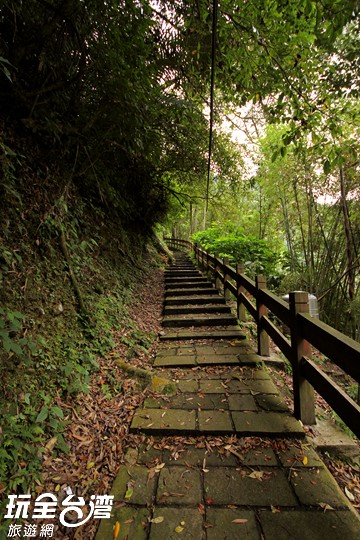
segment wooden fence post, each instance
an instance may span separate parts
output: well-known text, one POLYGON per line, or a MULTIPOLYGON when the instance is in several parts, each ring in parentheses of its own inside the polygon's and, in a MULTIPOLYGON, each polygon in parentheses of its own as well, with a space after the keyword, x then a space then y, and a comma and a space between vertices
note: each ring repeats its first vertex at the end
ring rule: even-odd
POLYGON ((219 257, 219 253, 215 253, 215 285, 216 289, 220 290, 222 284, 220 279, 217 275, 220 271, 220 267, 218 261, 219 257))
POLYGON ((230 300, 230 292, 226 285, 230 278, 229 274, 227 272, 226 267, 229 266, 229 259, 228 257, 224 257, 223 260, 224 268, 224 294, 225 300, 230 300))
POLYGON ((209 268, 209 257, 210 253, 209 250, 206 250, 206 273, 208 274, 210 269, 209 268))
POLYGON ((256 282, 257 294, 256 298, 257 320, 257 332, 258 350, 258 354, 262 356, 270 356, 269 337, 262 325, 262 317, 268 315, 268 310, 266 306, 260 301, 259 294, 259 290, 266 289, 266 277, 262 275, 256 275, 256 282))
POLYGON ((241 302, 240 297, 240 293, 245 293, 245 288, 241 285, 241 281, 240 274, 244 274, 244 265, 240 263, 239 262, 236 266, 237 280, 237 317, 239 321, 246 321, 246 312, 244 304, 241 302))
POLYGON ((309 313, 309 307, 308 292, 296 291, 289 294, 290 311, 292 318, 290 330, 291 334, 292 361, 293 375, 294 414, 297 419, 301 420, 304 424, 311 425, 316 423, 315 414, 314 389, 311 385, 300 373, 300 366, 303 355, 311 358, 311 345, 301 336, 296 318, 297 313, 309 313))

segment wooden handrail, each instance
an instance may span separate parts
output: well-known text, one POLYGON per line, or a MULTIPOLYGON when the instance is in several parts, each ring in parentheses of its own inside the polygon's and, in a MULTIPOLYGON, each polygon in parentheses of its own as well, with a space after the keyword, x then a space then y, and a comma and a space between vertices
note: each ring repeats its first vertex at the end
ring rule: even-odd
POLYGON ((203 271, 212 274, 217 287, 227 296, 231 294, 237 301, 238 313, 244 314, 246 309, 256 322, 259 339, 259 354, 268 355, 265 333, 270 336, 292 365, 295 416, 305 423, 314 423, 314 408, 313 386, 356 435, 360 439, 360 407, 335 383, 311 361, 311 346, 315 347, 325 355, 358 383, 360 383, 360 344, 326 324, 310 316, 308 312, 308 303, 307 296, 296 293, 290 293, 290 305, 266 288, 262 288, 260 275, 257 280, 258 285, 241 271, 243 265, 238 265, 236 270, 230 266, 227 260, 221 260, 217 254, 211 254, 201 249, 195 244, 187 240, 172 238, 164 238, 170 248, 187 250, 194 253, 197 262, 203 271), (268 311, 275 315, 290 331, 291 339, 290 342, 268 317, 268 311))

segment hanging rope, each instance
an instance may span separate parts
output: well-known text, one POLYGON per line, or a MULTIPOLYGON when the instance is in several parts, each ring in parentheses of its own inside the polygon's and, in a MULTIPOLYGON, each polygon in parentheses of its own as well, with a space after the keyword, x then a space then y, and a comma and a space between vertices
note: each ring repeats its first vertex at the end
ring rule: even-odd
POLYGON ((208 210, 210 178, 212 146, 213 130, 214 104, 214 94, 215 72, 216 44, 217 13, 218 4, 218 0, 213 0, 213 9, 212 32, 212 47, 211 70, 210 97, 210 127, 209 136, 208 159, 207 175, 206 196, 206 211, 208 210))

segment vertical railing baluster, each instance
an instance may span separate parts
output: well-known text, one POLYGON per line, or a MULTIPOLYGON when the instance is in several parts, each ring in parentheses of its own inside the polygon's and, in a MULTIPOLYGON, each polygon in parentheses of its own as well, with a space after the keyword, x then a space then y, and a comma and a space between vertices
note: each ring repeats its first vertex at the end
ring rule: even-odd
POLYGON ((303 356, 311 357, 311 345, 301 335, 296 317, 298 313, 308 313, 309 309, 308 292, 296 291, 289 294, 290 311, 292 318, 290 330, 291 334, 292 361, 293 375, 294 409, 294 415, 305 424, 311 425, 316 423, 315 416, 314 390, 312 386, 300 373, 300 367, 303 356))
POLYGON ((256 275, 256 282, 257 294, 256 298, 257 318, 257 332, 258 350, 258 354, 262 356, 270 356, 269 337, 263 327, 262 322, 262 317, 268 315, 268 310, 266 306, 262 303, 260 296, 260 289, 266 289, 266 277, 262 275, 256 275))
POLYGON ((227 267, 229 266, 229 259, 228 257, 224 257, 223 259, 224 269, 224 294, 225 300, 230 300, 230 292, 228 288, 227 287, 227 282, 229 281, 230 277, 227 271, 227 267))
POLYGON ((240 263, 239 262, 236 266, 237 278, 237 317, 239 321, 246 321, 246 313, 245 306, 242 302, 240 296, 241 293, 245 294, 245 289, 243 285, 241 283, 241 278, 240 274, 244 274, 244 265, 240 263))

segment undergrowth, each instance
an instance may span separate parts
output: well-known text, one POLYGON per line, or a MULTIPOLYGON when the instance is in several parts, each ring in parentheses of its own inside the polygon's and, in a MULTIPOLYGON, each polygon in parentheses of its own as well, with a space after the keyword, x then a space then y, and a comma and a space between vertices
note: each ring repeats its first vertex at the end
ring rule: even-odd
MULTIPOLYGON (((106 355, 114 346, 113 329, 125 328, 123 339, 130 358, 136 348, 147 349, 151 344, 151 336, 146 336, 129 317, 127 308, 137 282, 141 281, 145 242, 135 234, 121 232, 114 237, 114 229, 120 224, 111 222, 105 212, 91 206, 74 194, 69 198, 60 197, 42 217, 26 228, 19 210, 13 209, 13 222, 3 229, 0 245, 0 286, 2 294, 0 313, 0 502, 10 493, 22 494, 33 491, 35 484, 41 482, 41 467, 46 445, 56 440, 52 451, 56 453, 69 451, 63 436, 68 420, 65 412, 61 407, 61 400, 88 390, 91 377, 99 368, 96 358, 106 355), (61 231, 65 231, 72 272, 86 309, 86 317, 80 310, 70 274, 69 262, 64 259, 59 240, 61 231)), ((105 396, 111 396, 124 390, 118 376, 109 372, 102 390, 105 396)))

